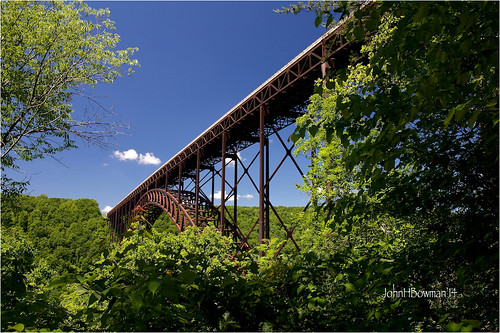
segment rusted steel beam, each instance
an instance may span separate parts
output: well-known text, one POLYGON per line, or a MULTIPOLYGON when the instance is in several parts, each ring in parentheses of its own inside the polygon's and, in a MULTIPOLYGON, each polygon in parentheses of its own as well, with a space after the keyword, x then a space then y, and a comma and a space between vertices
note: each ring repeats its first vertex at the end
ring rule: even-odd
MULTIPOLYGON (((179 181, 177 196, 181 201, 182 177, 197 178, 195 186, 200 186, 198 173, 202 166, 209 168, 222 161, 224 178, 221 182, 221 189, 225 188, 226 182, 236 192, 237 181, 232 187, 225 179, 225 150, 240 151, 259 141, 262 145, 262 134, 266 138, 275 130, 279 131, 289 125, 304 112, 308 98, 312 93, 315 80, 321 77, 322 64, 328 61, 328 66, 335 69, 346 66, 352 50, 359 51, 361 45, 352 45, 346 42, 340 33, 349 20, 344 20, 318 39, 245 98, 134 189, 108 213, 108 217, 113 218, 115 231, 127 227, 123 218, 132 212, 141 197, 159 185, 160 179, 165 179, 165 190, 168 190, 169 177, 179 168, 179 181), (262 129, 261 122, 261 110, 264 105, 269 105, 272 112, 267 114, 262 129), (198 163, 199 152, 204 158, 198 163), (225 146, 221 155, 221 145, 225 146)), ((263 187, 259 178, 259 204, 262 208, 267 204, 267 212, 264 218, 259 218, 260 223, 268 222, 269 198, 269 183, 272 179, 266 171, 263 187), (266 198, 262 206, 262 198, 266 198)), ((224 209, 220 210, 221 231, 224 232, 224 209)), ((212 208, 214 196, 214 182, 215 172, 212 168, 212 208)), ((253 185, 257 188, 244 164, 242 177, 246 174, 251 180, 253 185)), ((261 159, 269 161, 268 157, 261 151, 260 155, 261 159)), ((226 197, 223 193, 221 201, 225 206, 226 197)), ((269 237, 268 229, 261 237, 269 237)), ((264 225, 259 232, 266 230, 264 225)), ((261 167, 260 178, 264 171, 261 167)), ((374 2, 367 2, 370 7, 374 2)))
POLYGON ((221 194, 220 217, 220 227, 221 233, 224 237, 225 233, 225 200, 226 202, 225 193, 225 188, 226 182, 225 177, 226 161, 225 163, 226 155, 226 134, 224 131, 222 134, 222 154, 221 158, 222 160, 221 179, 221 194))
MULTIPOLYGON (((221 141, 222 132, 235 132, 230 141, 226 142, 226 146, 240 146, 240 148, 251 145, 244 137, 244 130, 249 133, 257 130, 259 125, 256 116, 261 105, 265 103, 283 104, 283 100, 288 107, 282 108, 273 108, 275 114, 271 114, 269 121, 280 118, 280 114, 286 114, 288 108, 303 103, 312 92, 313 84, 315 79, 321 76, 321 64, 329 57, 335 55, 335 62, 345 62, 348 56, 348 44, 337 36, 342 29, 342 24, 330 30, 316 41, 243 100, 200 135, 135 189, 145 188, 146 192, 154 180, 166 174, 183 162, 185 166, 185 171, 196 168, 196 150, 203 149, 205 159, 219 159, 214 153, 217 149, 212 148, 214 142, 221 141), (329 41, 338 41, 338 43, 328 47, 329 41), (332 55, 324 55, 329 50, 335 53, 332 55)), ((121 201, 129 201, 134 190, 121 201)), ((120 206, 118 205, 113 209, 115 210, 120 206)))
POLYGON ((269 205, 267 201, 271 200, 270 199, 270 188, 269 167, 269 140, 270 139, 266 138, 265 147, 265 155, 266 153, 265 160, 265 192, 264 194, 267 199, 265 207, 265 237, 266 239, 270 239, 270 222, 269 205))
MULTIPOLYGON (((259 245, 262 245, 263 239, 265 236, 265 206, 264 187, 265 181, 264 168, 265 150, 265 136, 264 132, 265 124, 265 109, 264 105, 260 105, 260 122, 259 135, 260 139, 259 146, 259 245)), ((263 255, 263 253, 260 249, 258 254, 263 255)))
POLYGON ((195 224, 199 226, 199 202, 200 182, 200 150, 198 150, 197 153, 197 166, 196 171, 195 192, 195 224))
MULTIPOLYGON (((238 181, 238 160, 237 153, 235 153, 233 158, 234 164, 234 181, 232 189, 234 201, 233 206, 233 223, 236 229, 238 228, 238 220, 237 216, 238 212, 238 193, 237 189, 238 181)), ((235 242, 237 240, 236 235, 236 233, 233 233, 233 238, 235 242)))

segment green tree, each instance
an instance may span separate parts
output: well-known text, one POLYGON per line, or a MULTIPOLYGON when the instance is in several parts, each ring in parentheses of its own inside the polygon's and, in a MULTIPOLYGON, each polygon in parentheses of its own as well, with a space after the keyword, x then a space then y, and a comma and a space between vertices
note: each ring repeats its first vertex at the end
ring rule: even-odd
POLYGON ((107 120, 110 115, 88 92, 87 86, 93 87, 99 82, 112 82, 118 76, 122 75, 122 67, 128 67, 129 74, 139 62, 130 58, 136 49, 114 50, 120 39, 119 35, 112 33, 115 23, 108 19, 109 9, 94 10, 82 2, 65 3, 58 1, 2 1, 1 6, 1 69, 2 73, 1 88, 1 111, 2 115, 0 144, 2 164, 2 191, 5 193, 22 191, 28 182, 16 182, 4 175, 6 169, 17 169, 17 160, 27 161, 53 155, 63 150, 75 147, 75 139, 79 138, 88 143, 104 146, 108 144, 109 138, 119 133, 123 126, 107 120), (94 110, 76 113, 72 104, 75 97, 83 97, 89 101, 94 110))
POLYGON ((42 328, 55 329, 59 328, 64 329, 63 322, 67 317, 66 310, 60 306, 58 297, 43 289, 43 284, 47 284, 48 280, 54 277, 53 271, 43 263, 41 265, 35 263, 37 253, 33 245, 20 229, 3 227, 1 235, 1 255, 2 259, 1 276, 1 306, 2 320, 1 327, 2 331, 13 330, 20 331, 25 330, 37 331, 37 327, 42 328))
MULTIPOLYGON (((89 330, 142 331, 201 331, 247 329, 254 331, 258 328, 258 320, 253 314, 259 311, 252 311, 259 302, 259 296, 249 294, 253 289, 246 282, 242 265, 250 263, 232 255, 236 249, 231 239, 220 235, 213 227, 208 227, 201 231, 192 226, 182 233, 157 232, 154 228, 148 231, 144 225, 133 223, 122 242, 96 262, 96 269, 87 273, 85 277, 69 276, 53 281, 53 286, 70 282, 77 283, 79 289, 88 301, 83 311, 76 314, 86 319, 89 330)), ((244 270, 248 273, 251 271, 256 272, 256 265, 244 270)))
POLYGON ((15 197, 15 200, 2 201, 2 209, 1 216, 2 228, 16 228, 23 235, 27 237, 36 250, 35 265, 38 265, 40 261, 44 261, 52 270, 56 276, 66 272, 75 272, 86 271, 100 255, 100 246, 108 237, 108 227, 95 200, 85 199, 73 200, 69 199, 49 198, 44 194, 37 197, 21 195, 15 197))
MULTIPOLYGON (((480 322, 481 329, 498 330, 498 36, 498 2, 388 2, 365 7, 359 2, 348 7, 338 2, 329 11, 319 10, 316 25, 323 19, 330 23, 339 10, 349 15, 349 8, 363 8, 354 12, 343 33, 350 42, 362 44, 361 52, 353 52, 349 66, 331 71, 326 80, 319 81, 308 113, 299 120, 297 129, 291 138, 311 153, 313 167, 308 174, 306 187, 317 199, 318 205, 322 207, 335 234, 350 234, 355 227, 373 221, 383 228, 388 222, 386 216, 409 224, 419 232, 406 247, 392 255, 394 265, 385 280, 422 289, 443 286, 457 287, 463 297, 452 306, 441 308, 420 302, 400 301, 415 320, 413 327, 404 329, 471 329, 480 322)), ((383 321, 398 311, 388 307, 369 314, 383 321)), ((368 272, 366 267, 358 270, 359 276, 368 272)))

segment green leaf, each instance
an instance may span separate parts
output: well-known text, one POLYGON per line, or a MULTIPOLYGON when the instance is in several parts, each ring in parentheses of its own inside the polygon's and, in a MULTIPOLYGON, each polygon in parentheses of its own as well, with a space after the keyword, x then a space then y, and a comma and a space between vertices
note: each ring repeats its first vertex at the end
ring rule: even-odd
POLYGON ((470 129, 472 129, 478 117, 481 112, 481 110, 476 110, 471 117, 470 119, 469 117, 468 125, 470 129))
POLYGON ((494 99, 490 99, 486 105, 486 108, 491 108, 497 105, 498 101, 498 99, 496 98, 492 98, 494 99))
POLYGON ((341 142, 345 149, 346 148, 350 145, 350 143, 347 136, 346 135, 342 135, 340 139, 341 139, 341 142))
POLYGON ((20 332, 24 330, 24 324, 20 323, 13 326, 8 325, 8 330, 14 330, 18 332, 20 332))
POLYGON ((292 133, 289 138, 293 143, 295 143, 301 138, 299 134, 297 133, 292 133))
POLYGON ((392 158, 384 162, 384 169, 389 172, 390 171, 393 169, 394 169, 395 164, 395 160, 396 159, 392 158))
POLYGON ((308 129, 311 136, 312 137, 313 137, 317 134, 318 130, 318 126, 317 125, 313 125, 308 128, 310 129, 308 129))
POLYGON ((366 29, 369 31, 371 31, 376 30, 379 24, 380 16, 378 11, 373 11, 370 17, 366 23, 366 29))
POLYGON ((327 27, 330 26, 330 25, 333 21, 333 15, 330 14, 327 19, 326 25, 327 27))
POLYGON ((461 330, 463 324, 461 323, 456 323, 452 321, 451 321, 443 327, 445 331, 457 332, 461 330))
POLYGON ((427 16, 429 11, 429 6, 427 3, 423 2, 417 7, 419 8, 417 14, 413 16, 413 21, 418 23, 419 22, 427 16))
POLYGON ((330 127, 327 127, 326 130, 326 141, 329 143, 331 143, 333 136, 335 133, 335 129, 330 127))
POLYGON ((387 262, 391 263, 394 262, 394 259, 390 259, 382 258, 379 260, 382 262, 387 262))
POLYGON ((437 323, 438 324, 439 324, 449 317, 449 316, 448 312, 447 314, 443 315, 437 323))
POLYGON ((359 26, 355 26, 353 31, 354 35, 355 36, 357 40, 362 41, 364 37, 365 32, 363 28, 359 26))
POLYGON ((399 306, 400 302, 401 302, 402 298, 398 298, 395 302, 390 305, 391 309, 394 309, 399 306))
POLYGON ((306 286, 302 284, 297 288, 297 292, 296 292, 298 296, 300 293, 301 293, 306 286))
POLYGON ((465 40, 461 43, 460 44, 460 48, 464 54, 465 53, 468 54, 470 50, 470 46, 471 44, 470 40, 467 39, 465 40))
POLYGON ((89 306, 91 305, 97 301, 98 301, 98 296, 97 298, 96 293, 92 293, 92 295, 91 293, 88 300, 88 304, 89 306))
POLYGON ((315 27, 318 27, 322 22, 322 17, 323 16, 319 15, 315 18, 315 27))
POLYGON ((462 120, 466 113, 470 108, 470 106, 474 103, 472 102, 474 101, 470 100, 465 103, 456 106, 455 117, 456 121, 458 121, 462 120))
POLYGON ((143 304, 142 296, 136 291, 137 292, 133 292, 130 296, 134 303, 134 307, 138 308, 137 309, 141 307, 143 304))
POLYGON ((323 95, 323 93, 324 89, 322 84, 320 85, 319 86, 318 84, 314 86, 314 93, 319 95, 323 95))
POLYGON ((150 292, 154 295, 156 292, 162 281, 163 280, 153 280, 148 283, 148 288, 150 292))
POLYGON ((198 276, 197 273, 194 272, 190 270, 184 270, 179 274, 179 278, 181 282, 187 284, 191 284, 195 281, 198 276))
POLYGON ((388 268, 386 268, 381 270, 380 273, 384 274, 385 275, 386 275, 391 271, 393 267, 392 266, 388 268))
POLYGON ((354 284, 350 283, 345 283, 344 285, 346 288, 346 290, 355 291, 356 291, 356 286, 354 284))
POLYGON ((462 326, 460 331, 463 332, 471 332, 473 331, 473 327, 472 325, 468 325, 466 326, 462 326))
POLYGON ((452 119, 455 113, 455 108, 452 108, 449 112, 447 117, 446 118, 444 122, 444 126, 447 127, 452 119))

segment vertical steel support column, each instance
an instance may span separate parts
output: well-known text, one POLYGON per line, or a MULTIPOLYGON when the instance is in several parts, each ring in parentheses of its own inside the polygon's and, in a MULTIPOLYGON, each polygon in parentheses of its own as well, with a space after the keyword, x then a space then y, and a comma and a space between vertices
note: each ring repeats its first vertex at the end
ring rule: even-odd
POLYGON ((211 202, 213 208, 214 206, 214 185, 215 171, 215 167, 216 166, 212 165, 212 169, 211 186, 211 202))
MULTIPOLYGON (((181 204, 181 194, 182 176, 182 165, 180 162, 179 166, 178 185, 178 195, 177 199, 179 204, 181 204)), ((182 231, 184 230, 184 226, 183 219, 180 224, 181 230, 182 231)), ((178 214, 179 218, 181 216, 180 207, 178 209, 178 214)))
POLYGON ((134 215, 135 208, 137 199, 135 194, 133 194, 131 200, 130 199, 131 205, 131 214, 134 215))
POLYGON ((270 191, 269 170, 269 139, 266 139, 266 145, 265 170, 265 185, 266 183, 265 190, 265 195, 267 199, 265 205, 265 219, 266 217, 265 224, 265 237, 266 239, 270 239, 270 215, 269 211, 270 201, 270 191))
POLYGON ((197 153, 196 176, 195 189, 195 223, 197 227, 199 223, 199 195, 200 169, 200 151, 198 148, 197 153))
POLYGON ((168 191, 168 177, 169 175, 167 171, 165 174, 165 190, 168 191))
MULTIPOLYGON (((264 127, 265 123, 265 110, 263 104, 260 107, 260 116, 259 139, 259 245, 261 245, 264 237, 265 237, 264 226, 265 228, 265 215, 264 178, 264 165, 265 153, 264 149, 265 143, 264 127)), ((259 250, 259 254, 262 256, 263 254, 261 250, 259 250)))
POLYGON ((128 230, 128 225, 130 218, 130 200, 128 200, 125 206, 126 215, 125 215, 126 217, 125 222, 126 220, 125 225, 126 229, 124 230, 128 230))
POLYGON ((182 166, 183 165, 179 164, 179 168, 178 181, 178 198, 177 198, 180 204, 181 197, 181 193, 182 179, 182 166))
POLYGON ((115 211, 112 218, 113 228, 112 238, 115 242, 117 239, 117 211, 115 211))
POLYGON ((225 173, 226 145, 226 133, 227 132, 223 131, 222 136, 222 159, 221 180, 221 195, 220 216, 220 227, 221 233, 224 237, 225 231, 224 233, 225 225, 225 173))
POLYGON ((123 233, 123 205, 121 205, 119 209, 120 212, 119 217, 119 221, 120 225, 119 223, 120 237, 123 233))
POLYGON ((233 208, 234 208, 233 214, 234 224, 234 228, 233 237, 234 241, 237 241, 236 231, 238 226, 237 219, 237 197, 238 199, 237 188, 238 176, 237 169, 238 163, 237 152, 235 152, 234 161, 234 175, 233 192, 234 204, 233 208))

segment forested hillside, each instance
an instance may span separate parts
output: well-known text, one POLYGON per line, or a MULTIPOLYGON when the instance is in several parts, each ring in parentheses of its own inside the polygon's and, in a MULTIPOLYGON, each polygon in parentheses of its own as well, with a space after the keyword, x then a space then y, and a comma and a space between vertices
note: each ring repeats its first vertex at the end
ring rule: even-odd
MULTIPOLYGON (((138 301, 145 305, 133 292, 136 287, 147 287, 155 272, 155 267, 161 266, 179 274, 178 279, 193 279, 195 275, 188 273, 193 269, 191 261, 209 265, 196 273, 196 280, 206 277, 205 273, 214 269, 218 272, 208 274, 213 281, 204 281, 209 285, 228 278, 235 278, 242 273, 243 267, 250 265, 247 274, 259 276, 255 252, 244 255, 241 264, 234 256, 237 252, 230 239, 221 237, 219 233, 209 227, 200 238, 194 229, 180 235, 167 214, 162 214, 150 230, 138 225, 122 243, 111 243, 106 218, 102 215, 95 200, 87 199, 76 200, 23 195, 3 197, 1 214, 2 282, 2 330, 24 329, 28 330, 51 329, 78 330, 101 329, 114 327, 118 330, 152 327, 131 316, 130 322, 119 324, 102 314, 109 322, 107 327, 88 316, 83 322, 81 315, 94 309, 86 307, 101 298, 102 287, 92 292, 93 283, 89 285, 86 276, 110 287, 118 281, 108 278, 117 274, 122 284, 124 275, 133 273, 131 283, 123 295, 135 309, 138 301), (121 271, 126 267, 136 267, 140 258, 147 259, 147 267, 142 265, 142 271, 121 271), (164 256, 155 254, 166 250, 178 262, 167 265, 164 256), (84 282, 79 288, 72 282, 84 282), (90 300, 86 290, 91 290, 90 300), (186 256, 192 258, 184 263, 186 256)), ((200 329, 224 325, 234 327, 231 320, 224 324, 227 309, 212 310, 208 304, 206 311, 219 313, 207 323, 161 324, 176 329, 196 327, 200 329)), ((246 234, 251 230, 258 217, 258 207, 238 207, 238 224, 246 234)), ((301 207, 276 207, 281 217, 290 224, 297 222, 299 217, 303 216, 301 207)), ((285 240, 285 234, 276 217, 271 213, 271 233, 275 250, 280 241, 285 240)), ((213 285, 205 289, 195 288, 202 294, 195 296, 206 300, 209 304, 219 297, 213 285)), ((249 237, 249 243, 255 248, 258 244, 258 234, 255 230, 249 237)), ((230 297, 237 303, 241 294, 236 293, 230 297)), ((261 293, 257 290, 252 291, 252 281, 245 292, 261 293)), ((165 291, 172 295, 183 291, 174 289, 165 291)), ((283 253, 292 251, 294 247, 286 246, 283 253)), ((188 314, 181 311, 178 315, 185 319, 188 314)), ((268 255, 273 254, 271 247, 268 255)))
POLYGON ((36 252, 35 266, 47 265, 54 274, 60 275, 64 273, 85 271, 94 260, 99 257, 99 244, 108 238, 108 228, 96 201, 89 199, 80 199, 76 200, 55 198, 48 198, 45 194, 37 197, 29 196, 23 196, 17 197, 13 200, 3 200, 1 217, 2 229, 2 235, 12 235, 19 238, 26 238, 32 245, 36 252))
POLYGON ((60 293, 47 289, 47 285, 54 279, 69 274, 82 274, 91 270, 95 261, 101 257, 102 246, 106 246, 109 236, 108 226, 95 200, 87 199, 76 200, 55 198, 48 198, 45 194, 37 197, 23 195, 11 197, 2 197, 1 223, 2 297, 1 301, 2 311, 2 330, 6 329, 9 322, 21 320, 26 325, 34 324, 37 319, 43 323, 62 319, 55 314, 59 311, 60 293))

